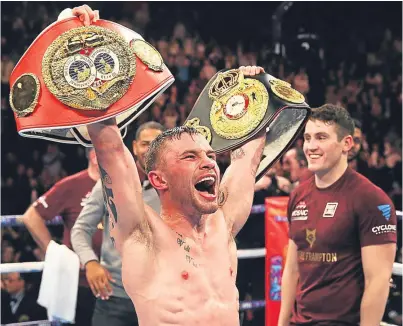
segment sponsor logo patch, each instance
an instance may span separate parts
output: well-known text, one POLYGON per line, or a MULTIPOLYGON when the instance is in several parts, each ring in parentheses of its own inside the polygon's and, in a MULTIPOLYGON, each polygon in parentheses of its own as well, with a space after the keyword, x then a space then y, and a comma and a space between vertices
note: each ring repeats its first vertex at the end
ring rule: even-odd
POLYGON ((377 206, 378 210, 381 211, 382 214, 384 218, 388 221, 390 219, 391 215, 391 206, 387 204, 388 205, 381 205, 377 206))
POLYGON ((334 217, 338 204, 337 202, 328 202, 326 205, 323 215, 324 218, 330 218, 334 217))
POLYGON ((396 225, 381 225, 372 228, 372 232, 377 235, 379 235, 385 233, 396 233, 396 225))
POLYGON ((304 201, 300 201, 292 212, 291 217, 291 221, 296 221, 307 220, 308 218, 308 209, 306 208, 306 204, 304 201))

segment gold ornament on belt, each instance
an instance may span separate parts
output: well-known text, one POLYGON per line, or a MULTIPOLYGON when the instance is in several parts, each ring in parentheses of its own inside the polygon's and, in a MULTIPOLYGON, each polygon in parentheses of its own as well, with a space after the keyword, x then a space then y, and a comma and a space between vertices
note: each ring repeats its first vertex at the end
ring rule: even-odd
POLYGON ((37 77, 34 74, 29 73, 19 76, 11 88, 9 100, 12 110, 16 113, 18 117, 23 117, 33 112, 37 104, 40 91, 40 83, 37 77))
POLYGON ((290 84, 284 81, 277 79, 272 79, 274 80, 270 80, 270 83, 271 89, 275 95, 284 100, 291 103, 300 104, 304 102, 305 100, 304 96, 299 92, 292 88, 290 84))
POLYGON ((210 129, 208 127, 200 125, 200 119, 198 118, 194 118, 189 120, 185 123, 185 126, 191 127, 196 129, 199 133, 203 135, 209 143, 210 145, 212 138, 212 137, 210 129))
POLYGON ((130 42, 130 46, 136 56, 145 64, 151 69, 155 71, 159 72, 163 71, 163 60, 160 54, 152 45, 147 42, 143 40, 137 39, 139 40, 133 40, 130 42))
POLYGON ((120 99, 128 90, 134 78, 136 70, 136 62, 134 54, 129 45, 119 34, 106 28, 93 26, 75 28, 60 35, 48 48, 42 60, 42 72, 45 84, 50 91, 56 98, 69 107, 84 110, 104 110, 120 99))
POLYGON ((257 128, 264 118, 266 113, 269 101, 269 95, 266 88, 263 83, 255 79, 245 78, 243 74, 240 70, 234 69, 219 74, 211 85, 209 91, 209 97, 214 100, 210 112, 210 119, 212 127, 217 134, 226 139, 238 139, 244 137, 257 128))

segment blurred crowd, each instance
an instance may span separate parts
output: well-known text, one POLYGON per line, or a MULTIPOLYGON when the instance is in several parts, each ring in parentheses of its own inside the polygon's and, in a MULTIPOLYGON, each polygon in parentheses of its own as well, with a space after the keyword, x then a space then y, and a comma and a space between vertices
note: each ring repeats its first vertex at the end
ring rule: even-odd
MULTIPOLYGON (((176 81, 161 97, 130 126, 129 135, 125 141, 129 142, 139 124, 153 119, 168 128, 183 124, 197 98, 209 79, 220 69, 237 67, 243 65, 261 65, 268 72, 292 84, 294 88, 304 94, 310 106, 318 106, 324 103, 333 103, 347 108, 353 117, 360 122, 361 134, 354 139, 361 146, 356 158, 350 164, 386 192, 392 199, 397 209, 402 209, 402 43, 401 34, 396 34, 385 26, 377 26, 377 33, 356 34, 353 39, 346 36, 344 44, 336 44, 346 49, 344 57, 335 55, 339 50, 324 42, 312 53, 308 50, 300 56, 301 49, 289 52, 287 57, 277 55, 266 43, 261 47, 251 45, 250 40, 240 35, 236 41, 225 44, 205 35, 214 35, 214 28, 201 23, 205 17, 194 9, 184 8, 167 15, 168 5, 139 2, 128 2, 105 11, 106 3, 91 4, 92 8, 100 8, 101 16, 115 21, 139 32, 159 50, 176 81), (302 56, 309 63, 303 64, 302 56)), ((10 73, 22 54, 40 32, 56 19, 62 8, 76 4, 51 2, 44 3, 18 2, 2 4, 1 105, 2 160, 1 183, 1 215, 22 214, 30 204, 60 179, 86 168, 87 162, 84 149, 78 146, 64 145, 19 137, 16 131, 14 119, 8 102, 10 73)), ((266 196, 287 195, 299 180, 305 167, 301 138, 294 146, 270 171, 256 190, 255 204, 261 204, 266 196)), ((35 245, 28 233, 18 228, 2 228, 2 263, 43 260, 43 254, 35 245)), ((246 294, 256 299, 263 299, 263 279, 264 261, 252 263, 251 274, 243 273, 240 288, 242 300, 246 294)), ((239 235, 238 248, 264 247, 263 218, 257 214, 251 218, 239 235)), ((385 314, 385 320, 401 324, 401 299, 401 278, 391 292, 390 304, 385 314)), ((34 291, 39 276, 28 277, 28 282, 18 274, 2 278, 2 288, 12 294, 11 282, 17 282, 29 291, 34 291)), ((224 171, 229 163, 229 155, 223 154, 218 157, 220 169, 224 171)), ((61 227, 52 227, 55 238, 61 235, 61 227)), ((247 322, 260 317, 258 311, 255 316, 251 313, 246 316, 247 322)), ((401 250, 396 259, 401 262, 401 250)), ((397 246, 401 247, 401 234, 397 246)))

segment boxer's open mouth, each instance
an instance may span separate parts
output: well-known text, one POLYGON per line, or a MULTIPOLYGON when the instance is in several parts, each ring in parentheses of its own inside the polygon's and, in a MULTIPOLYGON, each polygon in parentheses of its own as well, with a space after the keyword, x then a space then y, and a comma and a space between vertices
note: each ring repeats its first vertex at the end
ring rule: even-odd
POLYGON ((195 185, 196 190, 197 190, 200 192, 206 192, 209 194, 214 195, 215 193, 215 188, 216 178, 212 176, 207 176, 209 177, 204 177, 198 181, 195 185))

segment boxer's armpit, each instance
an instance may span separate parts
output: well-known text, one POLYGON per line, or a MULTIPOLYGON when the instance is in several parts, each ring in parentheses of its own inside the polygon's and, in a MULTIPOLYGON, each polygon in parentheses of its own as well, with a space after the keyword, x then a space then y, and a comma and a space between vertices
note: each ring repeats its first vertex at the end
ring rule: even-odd
MULTIPOLYGON (((112 181, 110 177, 100 164, 99 163, 99 168, 101 173, 101 177, 103 190, 104 201, 106 205, 107 209, 108 207, 110 212, 110 217, 113 217, 115 223, 117 223, 117 212, 116 207, 114 201, 114 197, 112 189, 110 188, 112 184, 112 181)), ((112 225, 114 225, 113 222, 112 225)))

